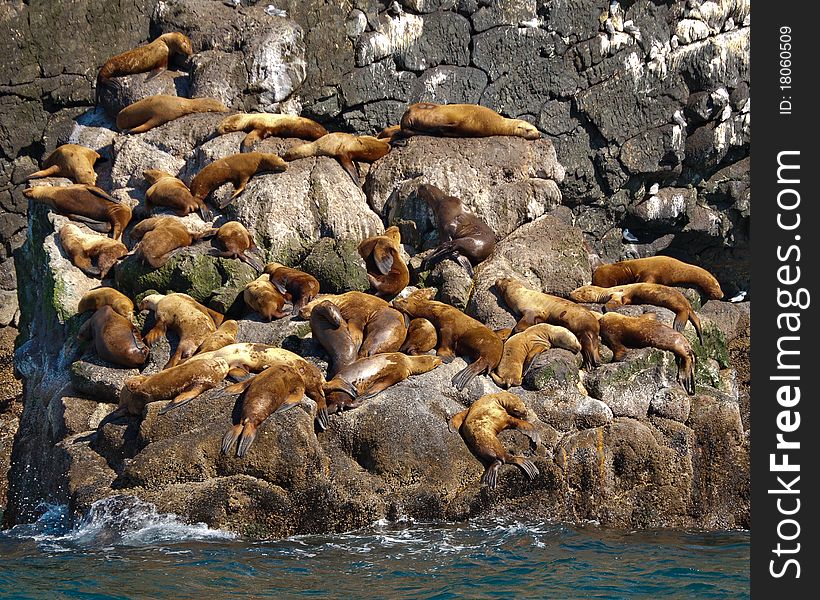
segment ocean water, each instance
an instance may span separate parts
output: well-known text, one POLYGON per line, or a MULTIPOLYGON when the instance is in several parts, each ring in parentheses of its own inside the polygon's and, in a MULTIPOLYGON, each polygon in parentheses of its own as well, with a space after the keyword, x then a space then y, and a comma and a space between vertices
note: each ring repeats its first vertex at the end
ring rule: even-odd
POLYGON ((187 525, 173 515, 159 514, 151 506, 137 501, 127 504, 100 501, 80 524, 68 526, 64 507, 50 506, 36 523, 0 532, 0 598, 327 598, 443 599, 456 598, 606 598, 610 599, 659 598, 749 598, 749 532, 615 531, 594 525, 572 527, 513 517, 481 518, 462 523, 424 522, 376 523, 369 527, 344 534, 297 536, 281 540, 249 540, 202 525, 187 525))

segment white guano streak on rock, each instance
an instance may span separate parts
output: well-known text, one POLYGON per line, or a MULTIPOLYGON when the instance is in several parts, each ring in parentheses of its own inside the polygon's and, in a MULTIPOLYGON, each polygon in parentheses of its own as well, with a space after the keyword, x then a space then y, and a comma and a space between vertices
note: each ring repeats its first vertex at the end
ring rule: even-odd
POLYGON ((287 29, 287 35, 270 34, 259 44, 260 52, 254 54, 249 71, 249 86, 262 92, 262 98, 271 103, 283 101, 293 94, 299 88, 306 78, 306 64, 304 58, 295 51, 301 43, 301 34, 296 28, 287 29))

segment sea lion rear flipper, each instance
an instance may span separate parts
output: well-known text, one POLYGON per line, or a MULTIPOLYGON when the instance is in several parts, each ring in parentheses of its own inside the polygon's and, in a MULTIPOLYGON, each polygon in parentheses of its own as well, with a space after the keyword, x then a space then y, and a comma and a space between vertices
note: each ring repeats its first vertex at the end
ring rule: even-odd
POLYGON ((232 367, 228 372, 227 376, 237 381, 244 381, 252 376, 248 370, 242 367, 232 367))
POLYGON ((158 414, 163 415, 169 411, 184 405, 191 401, 209 388, 208 384, 202 383, 198 384, 195 384, 188 390, 178 395, 161 409, 158 414))
POLYGON ((229 454, 236 443, 243 429, 242 423, 231 427, 222 438, 221 454, 229 454))
POLYGON ((464 389, 479 373, 487 369, 485 362, 481 359, 478 359, 463 369, 453 377, 451 381, 454 386, 460 391, 464 389))
POLYGON ((696 331, 700 343, 703 344, 703 334, 700 320, 697 314, 691 309, 688 315, 688 319, 692 324, 696 331))
POLYGON ((232 395, 239 394, 245 391, 250 384, 254 378, 251 376, 236 383, 230 385, 223 388, 216 397, 222 397, 226 395, 232 395))
POLYGON ((60 168, 59 165, 53 165, 45 169, 40 170, 30 174, 26 178, 27 181, 33 179, 49 177, 59 172, 60 168))
POLYGON ((287 293, 287 290, 280 280, 272 278, 269 278, 270 283, 276 288, 279 293, 283 295, 287 293))
POLYGON ((534 463, 528 459, 521 457, 516 456, 511 458, 510 462, 520 468, 527 476, 531 481, 540 473, 534 463))
POLYGON ((254 146, 259 140, 263 139, 261 130, 255 129, 247 134, 242 141, 240 147, 240 152, 243 153, 251 152, 254 146))
POLYGON ((239 438, 239 443, 237 451, 237 456, 241 458, 246 454, 249 448, 254 441, 256 436, 256 426, 249 422, 245 423, 239 438))
POLYGON ((166 66, 161 65, 153 69, 152 69, 142 83, 147 83, 159 75, 166 70, 166 66))
POLYGON ((211 210, 206 203, 202 201, 199 207, 198 211, 201 218, 205 221, 209 221, 212 219, 213 215, 211 210))
MULTIPOLYGON (((253 268, 258 272, 262 272, 264 270, 264 266, 259 260, 245 252, 239 255, 239 259, 249 265, 253 268)), ((283 294, 286 292, 283 290, 278 290, 283 294)), ((274 283, 274 286, 278 288, 274 283)))
POLYGON ((458 253, 455 256, 456 262, 466 269, 468 274, 472 278, 474 275, 474 270, 472 265, 467 257, 462 254, 458 253))
POLYGON ((356 165, 348 154, 341 154, 336 157, 338 162, 342 167, 350 176, 356 185, 361 188, 361 183, 356 165))
POLYGON ((104 190, 96 186, 86 186, 87 191, 93 195, 103 199, 107 200, 116 204, 122 204, 119 200, 109 194, 104 190))
POLYGON ((209 228, 197 233, 191 235, 194 240, 200 240, 212 237, 216 235, 218 231, 218 228, 209 228))
POLYGON ((544 343, 535 343, 525 358, 522 365, 522 377, 527 374, 537 356, 550 348, 550 344, 544 343))
POLYGON ((297 400, 289 402, 287 401, 280 405, 274 412, 274 414, 282 413, 287 411, 293 408, 298 405, 302 398, 297 399, 297 400))
POLYGON ((373 254, 372 254, 374 262, 379 272, 383 275, 387 275, 390 271, 394 263, 394 249, 390 248, 385 249, 380 244, 376 244, 373 250, 373 254))
POLYGON ((68 214, 67 216, 72 220, 80 222, 87 226, 88 228, 100 233, 109 233, 112 228, 111 224, 108 222, 97 221, 84 216, 75 214, 68 214))
POLYGON ((459 431, 467 414, 470 409, 466 409, 452 416, 448 422, 448 429, 451 433, 455 433, 459 431))
POLYGON ((497 485, 498 471, 503 463, 499 460, 496 459, 486 467, 485 471, 481 478, 480 482, 486 484, 490 489, 494 489, 497 485))

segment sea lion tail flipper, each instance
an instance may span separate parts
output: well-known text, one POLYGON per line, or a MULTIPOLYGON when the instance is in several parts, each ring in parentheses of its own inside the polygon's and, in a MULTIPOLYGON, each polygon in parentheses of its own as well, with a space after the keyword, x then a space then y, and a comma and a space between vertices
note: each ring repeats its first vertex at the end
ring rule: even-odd
POLYGON ((203 200, 199 206, 198 211, 201 218, 205 221, 209 221, 213 218, 213 214, 209 206, 203 200))
POLYGON ((458 432, 461 427, 466 416, 470 409, 466 409, 458 413, 457 413, 450 418, 448 422, 448 430, 452 433, 458 432))
POLYGON ((374 262, 377 268, 382 275, 387 275, 392 267, 396 258, 398 258, 393 255, 397 252, 392 248, 385 248, 380 244, 376 244, 373 250, 373 255, 374 262))
POLYGON ((109 233, 112 228, 111 224, 107 222, 97 221, 81 215, 73 214, 69 214, 68 217, 72 220, 81 222, 94 231, 101 233, 109 233))
POLYGON ((467 272, 471 279, 474 275, 474 270, 472 265, 467 257, 463 254, 457 253, 455 257, 456 262, 460 264, 467 272))
MULTIPOLYGON (((264 265, 256 258, 250 255, 246 252, 242 252, 238 257, 242 261, 249 265, 253 268, 258 272, 262 272, 264 269, 264 265)), ((284 293, 281 289, 279 293, 284 293)))
POLYGON ((221 454, 229 454, 232 448, 234 447, 242 432, 243 428, 242 423, 231 427, 222 438, 221 454))
POLYGON ((531 480, 535 479, 539 472, 537 468, 533 462, 528 459, 519 456, 511 457, 510 462, 520 468, 527 476, 531 480))
POLYGON ((60 169, 59 165, 53 165, 45 169, 40 170, 30 174, 26 178, 27 181, 32 179, 43 178, 48 177, 57 173, 58 173, 60 169))
POLYGON ((239 442, 237 452, 237 456, 241 458, 245 455, 256 438, 257 430, 256 426, 249 422, 246 422, 239 437, 239 442))
POLYGON ((274 412, 276 414, 285 412, 293 408, 298 405, 301 400, 301 397, 295 400, 286 401, 279 406, 274 412))
POLYGON ((460 391, 464 389, 473 379, 476 375, 488 369, 485 361, 479 359, 470 364, 455 375, 452 379, 452 384, 460 391))
POLYGON ((530 350, 522 364, 522 377, 528 373, 533 364, 536 357, 551 347, 548 343, 536 343, 530 350))
POLYGON ((481 478, 481 483, 486 484, 490 489, 494 489, 497 486, 498 472, 503 463, 499 460, 495 459, 491 464, 487 466, 484 473, 481 478))
POLYGON ((88 192, 95 196, 113 203, 118 204, 122 204, 119 200, 111 195, 103 189, 96 186, 92 186, 88 185, 86 188, 88 192))
POLYGON ((699 340, 702 346, 704 340, 703 339, 703 334, 700 320, 697 314, 692 310, 690 310, 688 317, 696 331, 699 340))
POLYGON ((349 174, 356 186, 362 188, 357 167, 351 158, 348 154, 341 154, 336 157, 339 163, 345 171, 349 174))
POLYGON ((225 387, 214 397, 219 398, 229 395, 235 395, 244 392, 253 380, 253 377, 250 377, 225 387))
POLYGON ((227 376, 239 382, 243 381, 252 377, 249 371, 243 367, 236 366, 230 369, 227 376))

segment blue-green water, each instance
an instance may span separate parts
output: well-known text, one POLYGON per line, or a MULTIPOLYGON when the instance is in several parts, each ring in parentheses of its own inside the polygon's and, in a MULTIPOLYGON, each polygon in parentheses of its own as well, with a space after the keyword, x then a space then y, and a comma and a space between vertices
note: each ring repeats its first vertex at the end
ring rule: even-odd
POLYGON ((592 525, 576 528, 511 517, 477 519, 464 523, 381 523, 346 534, 299 536, 283 540, 251 541, 200 525, 186 525, 172 516, 159 514, 139 503, 124 511, 101 504, 78 526, 67 528, 63 509, 52 506, 36 524, 19 527, 0 533, 0 598, 260 598, 438 598, 665 598, 745 598, 749 596, 749 532, 613 531, 592 525))

